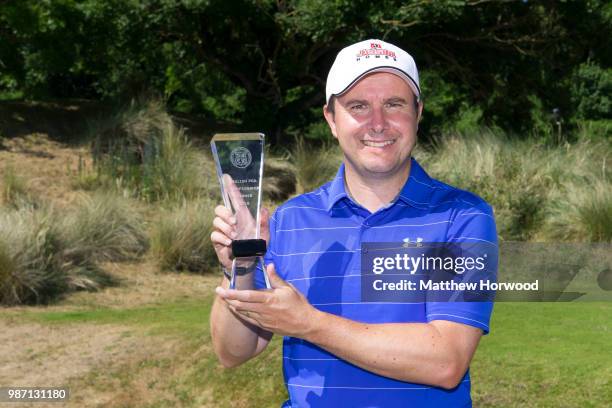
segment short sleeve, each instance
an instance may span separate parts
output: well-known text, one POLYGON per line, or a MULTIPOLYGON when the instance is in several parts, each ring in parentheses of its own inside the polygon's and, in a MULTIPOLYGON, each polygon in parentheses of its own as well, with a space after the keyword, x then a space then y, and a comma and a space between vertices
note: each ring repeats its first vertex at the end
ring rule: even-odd
MULTIPOLYGON (((455 213, 447 233, 447 242, 452 243, 482 244, 486 246, 488 251, 494 251, 495 263, 489 267, 494 270, 490 271, 496 276, 497 268, 498 244, 496 226, 492 209, 488 204, 482 202, 476 205, 458 209, 455 213)), ((482 329, 485 335, 490 331, 489 325, 493 307, 493 301, 449 301, 447 302, 426 302, 426 317, 428 322, 436 320, 446 320, 464 324, 482 329)))

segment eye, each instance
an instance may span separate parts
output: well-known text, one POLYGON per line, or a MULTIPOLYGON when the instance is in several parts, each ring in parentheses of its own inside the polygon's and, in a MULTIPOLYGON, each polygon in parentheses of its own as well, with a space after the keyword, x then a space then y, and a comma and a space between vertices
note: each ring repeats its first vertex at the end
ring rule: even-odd
POLYGON ((361 112, 368 108, 367 107, 365 104, 358 103, 356 103, 349 106, 349 110, 353 112, 361 112))
POLYGON ((389 108, 402 108, 404 107, 404 103, 399 101, 391 101, 384 104, 389 108))

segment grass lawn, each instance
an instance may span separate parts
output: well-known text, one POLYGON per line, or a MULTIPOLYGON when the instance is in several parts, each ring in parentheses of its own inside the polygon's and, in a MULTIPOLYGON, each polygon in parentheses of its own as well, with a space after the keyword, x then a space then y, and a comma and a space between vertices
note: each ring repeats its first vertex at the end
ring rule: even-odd
POLYGON ((500 303, 495 306, 490 334, 482 339, 471 368, 475 406, 507 407, 600 407, 612 405, 612 355, 611 350, 612 328, 612 303, 579 302, 575 303, 500 303))
MULTIPOLYGON (((120 353, 93 367, 85 375, 69 380, 73 394, 71 404, 88 405, 91 395, 111 395, 106 400, 100 396, 100 401, 110 405, 162 407, 167 405, 225 407, 278 407, 286 395, 282 383, 280 337, 274 340, 268 350, 256 359, 236 369, 224 370, 217 363, 210 347, 208 319, 212 297, 207 295, 198 299, 189 298, 128 308, 96 307, 90 304, 80 309, 62 310, 48 310, 37 308, 20 308, 5 314, 10 326, 19 323, 34 323, 55 328, 96 327, 99 333, 118 325, 127 329, 127 334, 146 346, 152 341, 162 352, 152 352, 136 359, 120 353)), ((610 351, 610 334, 612 330, 611 303, 498 303, 495 308, 491 333, 482 340, 472 366, 474 406, 509 407, 595 407, 608 406, 612 400, 612 355, 610 351)), ((204 278, 213 284, 213 277, 204 278)))

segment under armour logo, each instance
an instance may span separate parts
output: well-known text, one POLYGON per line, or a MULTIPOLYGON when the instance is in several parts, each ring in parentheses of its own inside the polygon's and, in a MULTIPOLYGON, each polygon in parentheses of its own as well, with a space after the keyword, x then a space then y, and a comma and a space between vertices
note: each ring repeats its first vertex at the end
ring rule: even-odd
POLYGON ((412 243, 417 244, 414 246, 418 247, 422 247, 423 246, 422 241, 423 243, 423 238, 421 237, 417 237, 415 241, 410 241, 412 240, 408 237, 407 237, 403 239, 404 245, 404 247, 408 247, 412 243))

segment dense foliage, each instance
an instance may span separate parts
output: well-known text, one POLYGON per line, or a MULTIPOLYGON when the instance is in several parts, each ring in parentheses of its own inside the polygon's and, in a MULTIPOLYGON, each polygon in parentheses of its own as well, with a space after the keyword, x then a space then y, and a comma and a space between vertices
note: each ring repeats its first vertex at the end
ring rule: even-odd
POLYGON ((0 98, 60 98, 71 97, 122 100, 144 93, 163 96, 171 110, 199 115, 238 130, 263 130, 277 142, 288 134, 320 139, 327 133, 320 123, 326 75, 337 51, 352 41, 375 37, 398 44, 411 52, 420 66, 427 111, 420 132, 427 135, 477 126, 499 127, 525 134, 533 129, 544 135, 554 135, 583 123, 608 124, 611 117, 612 57, 608 40, 612 37, 612 4, 604 0, 575 1, 399 0, 370 1, 326 0, 7 0, 0 2, 0 98))

